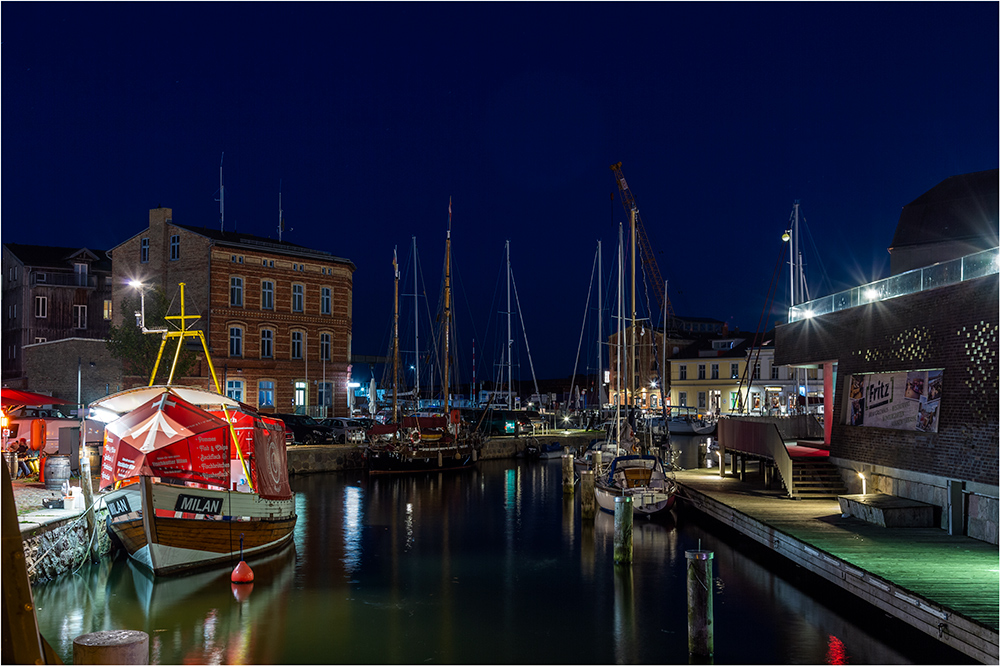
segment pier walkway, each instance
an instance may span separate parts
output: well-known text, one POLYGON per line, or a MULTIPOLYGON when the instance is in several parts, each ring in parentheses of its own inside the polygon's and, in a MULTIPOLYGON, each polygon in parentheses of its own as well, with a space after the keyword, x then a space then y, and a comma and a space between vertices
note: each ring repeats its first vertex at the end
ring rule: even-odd
POLYGON ((940 528, 884 528, 853 517, 843 517, 837 499, 790 499, 783 490, 767 490, 760 475, 748 474, 744 482, 733 476, 720 477, 718 468, 676 472, 681 501, 749 537, 825 579, 980 662, 998 664, 998 621, 1000 614, 1000 554, 996 546, 967 537, 950 535, 940 528))

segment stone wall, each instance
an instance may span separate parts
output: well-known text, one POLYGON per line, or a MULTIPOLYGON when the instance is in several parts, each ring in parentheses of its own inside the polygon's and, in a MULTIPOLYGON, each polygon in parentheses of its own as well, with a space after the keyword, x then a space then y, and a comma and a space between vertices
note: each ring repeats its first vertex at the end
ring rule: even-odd
POLYGON ((85 513, 78 518, 42 526, 28 532, 22 533, 22 538, 25 560, 31 584, 41 583, 74 571, 82 565, 88 556, 92 538, 97 541, 97 549, 100 556, 107 555, 111 549, 111 541, 106 528, 107 509, 97 511, 96 532, 92 537, 88 532, 85 513))

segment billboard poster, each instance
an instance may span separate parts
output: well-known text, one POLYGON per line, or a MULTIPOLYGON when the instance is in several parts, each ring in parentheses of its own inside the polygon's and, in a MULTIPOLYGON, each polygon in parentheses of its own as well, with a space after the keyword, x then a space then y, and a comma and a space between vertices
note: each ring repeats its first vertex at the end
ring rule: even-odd
POLYGON ((938 432, 943 369, 888 373, 856 374, 851 376, 848 387, 849 395, 848 425, 932 432, 938 432))

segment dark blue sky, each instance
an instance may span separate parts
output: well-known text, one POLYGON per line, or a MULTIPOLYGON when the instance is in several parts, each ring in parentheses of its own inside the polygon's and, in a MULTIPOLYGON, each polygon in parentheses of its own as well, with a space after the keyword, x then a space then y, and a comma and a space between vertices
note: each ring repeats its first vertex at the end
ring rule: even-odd
MULTIPOLYGON (((354 353, 385 354, 391 313, 393 245, 405 266, 415 234, 432 309, 437 305, 449 195, 454 199, 453 240, 460 353, 468 359, 475 336, 480 379, 488 375, 506 336, 503 242, 511 242, 511 259, 535 371, 540 378, 566 376, 573 371, 597 240, 602 239, 605 281, 611 279, 618 223, 627 221, 608 165, 621 161, 678 315, 712 317, 750 331, 757 327, 794 199, 801 201, 806 269, 813 297, 888 275, 888 247, 902 206, 950 175, 998 167, 998 3, 451 3, 13 3, 3 3, 2 226, 4 242, 113 247, 145 226, 149 207, 171 206, 176 222, 218 228, 218 162, 225 151, 226 228, 276 237, 279 179, 290 241, 349 257, 355 264, 354 353)), ((590 330, 580 368, 594 362, 590 330)), ((529 379, 527 357, 520 351, 521 376, 529 379)), ((787 303, 787 271, 778 300, 787 303)))

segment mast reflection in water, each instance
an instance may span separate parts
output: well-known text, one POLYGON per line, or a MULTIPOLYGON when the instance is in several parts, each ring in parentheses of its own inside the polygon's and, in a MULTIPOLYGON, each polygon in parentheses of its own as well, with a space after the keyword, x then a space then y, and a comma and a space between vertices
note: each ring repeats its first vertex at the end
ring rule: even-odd
POLYGON ((152 579, 122 557, 35 589, 41 631, 66 663, 71 662, 73 637, 104 629, 140 629, 150 634, 151 663, 688 663, 685 551, 701 547, 715 552, 715 663, 941 663, 965 660, 879 613, 859 614, 860 604, 849 599, 842 609, 829 607, 831 595, 813 579, 792 582, 782 576, 795 573, 788 564, 761 564, 739 552, 745 545, 713 526, 709 532, 692 513, 660 521, 636 520, 634 528, 634 559, 631 567, 613 565, 613 516, 602 512, 592 522, 580 520, 579 497, 563 497, 560 461, 481 460, 477 469, 415 476, 367 476, 360 472, 293 477, 299 516, 294 546, 264 561, 251 560, 256 579, 248 595, 230 584, 228 568, 177 578, 152 579))

